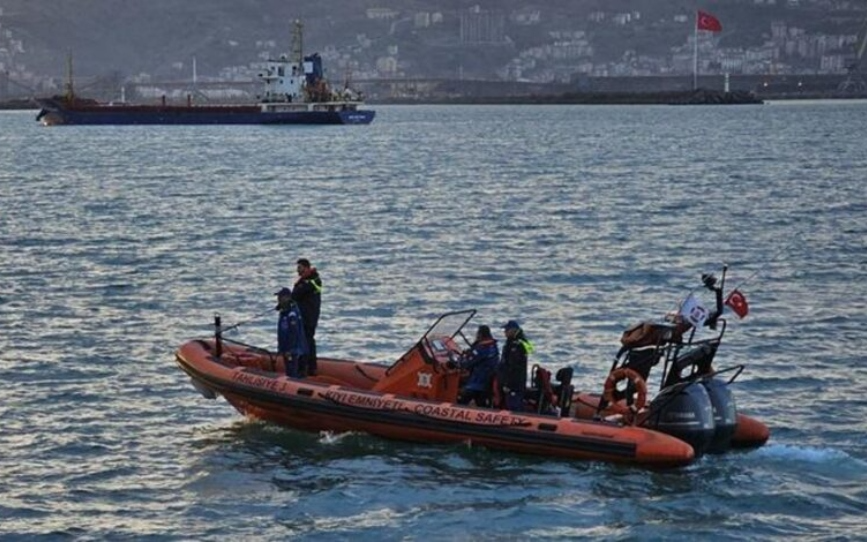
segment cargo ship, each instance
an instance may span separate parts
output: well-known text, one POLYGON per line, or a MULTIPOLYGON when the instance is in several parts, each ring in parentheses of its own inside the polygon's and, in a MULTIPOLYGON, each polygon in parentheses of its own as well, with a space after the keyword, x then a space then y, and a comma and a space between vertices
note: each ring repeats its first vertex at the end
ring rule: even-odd
POLYGON ((325 78, 321 56, 317 53, 304 57, 301 46, 301 23, 295 22, 294 49, 292 56, 283 55, 266 61, 257 77, 264 87, 257 103, 227 105, 197 104, 188 96, 186 104, 169 104, 164 96, 159 104, 103 103, 95 100, 77 97, 73 91, 71 61, 69 62, 66 94, 36 100, 41 109, 35 119, 45 125, 141 125, 298 124, 369 124, 375 118, 375 111, 363 108, 363 95, 346 85, 341 89, 333 89, 325 78))

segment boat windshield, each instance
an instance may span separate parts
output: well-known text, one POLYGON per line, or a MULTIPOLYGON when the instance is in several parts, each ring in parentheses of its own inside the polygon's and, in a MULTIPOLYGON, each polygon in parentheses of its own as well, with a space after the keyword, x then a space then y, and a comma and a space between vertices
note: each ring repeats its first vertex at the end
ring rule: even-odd
POLYGON ((443 314, 437 320, 428 330, 424 335, 422 339, 431 340, 438 339, 446 337, 454 339, 474 316, 478 312, 474 309, 459 311, 443 314))

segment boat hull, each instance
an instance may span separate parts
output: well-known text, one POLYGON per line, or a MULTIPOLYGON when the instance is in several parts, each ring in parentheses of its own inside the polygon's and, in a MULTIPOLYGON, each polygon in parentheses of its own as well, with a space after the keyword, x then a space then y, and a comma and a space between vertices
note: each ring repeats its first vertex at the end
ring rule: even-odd
POLYGON ((604 422, 466 406, 371 391, 386 367, 343 360, 319 359, 317 377, 300 380, 283 376, 281 363, 273 357, 252 351, 237 352, 232 356, 215 357, 212 343, 205 341, 190 341, 177 350, 176 358, 181 368, 201 387, 221 395, 241 413, 287 427, 306 431, 361 432, 397 440, 442 444, 465 443, 514 452, 582 460, 593 460, 663 468, 684 466, 692 462, 695 456, 692 447, 680 440, 653 430, 604 422), (224 362, 230 357, 244 361, 238 364, 224 362))

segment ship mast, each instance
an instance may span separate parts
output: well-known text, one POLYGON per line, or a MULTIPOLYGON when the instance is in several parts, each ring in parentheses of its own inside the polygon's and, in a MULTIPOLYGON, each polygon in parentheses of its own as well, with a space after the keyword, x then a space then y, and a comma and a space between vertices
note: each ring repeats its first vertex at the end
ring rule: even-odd
POLYGON ((303 70, 303 24, 297 19, 293 22, 292 45, 292 53, 299 68, 303 70))
POLYGON ((67 56, 67 70, 66 93, 66 100, 70 102, 74 101, 73 76, 73 64, 72 53, 70 49, 67 56))

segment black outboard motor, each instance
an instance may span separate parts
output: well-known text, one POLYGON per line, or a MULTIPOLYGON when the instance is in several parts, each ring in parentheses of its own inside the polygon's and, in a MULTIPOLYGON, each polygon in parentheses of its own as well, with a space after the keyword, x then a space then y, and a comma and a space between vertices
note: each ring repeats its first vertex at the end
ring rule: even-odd
POLYGON ((692 446, 696 457, 703 455, 709 448, 715 437, 715 425, 711 400, 706 389, 700 382, 691 381, 673 385, 661 390, 651 403, 649 415, 641 425, 675 437, 686 442, 692 446))
POLYGON ((714 437, 708 448, 707 453, 722 453, 730 450, 732 438, 737 427, 737 411, 735 401, 729 387, 726 382, 713 378, 704 378, 701 382, 707 392, 711 402, 715 427, 714 437))

